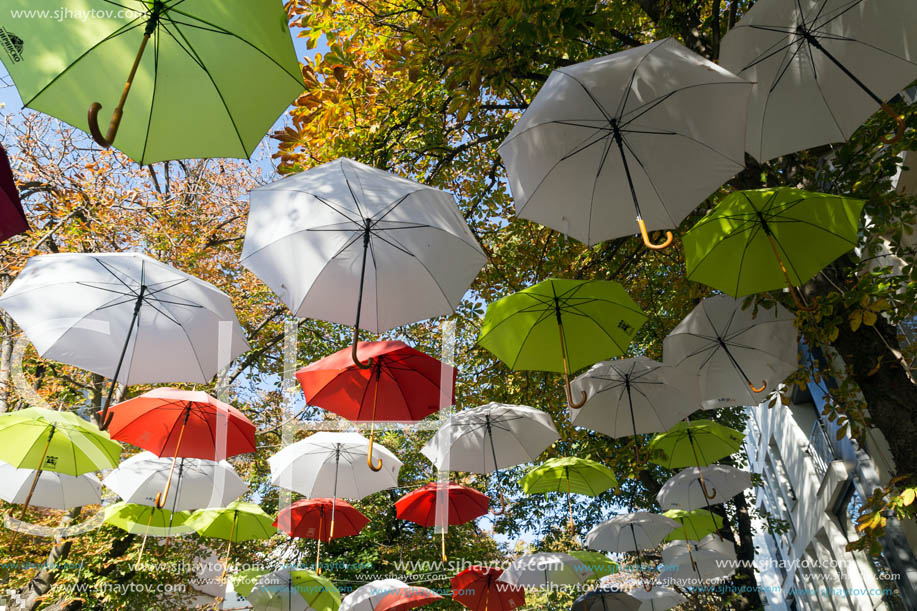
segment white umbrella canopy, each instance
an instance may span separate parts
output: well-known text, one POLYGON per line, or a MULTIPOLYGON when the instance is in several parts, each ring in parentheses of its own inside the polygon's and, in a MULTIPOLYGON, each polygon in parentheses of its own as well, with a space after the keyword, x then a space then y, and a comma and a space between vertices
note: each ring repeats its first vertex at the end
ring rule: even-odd
POLYGON ((642 602, 638 611, 666 611, 679 604, 685 602, 686 598, 682 595, 668 587, 658 586, 649 591, 637 588, 629 594, 642 602))
POLYGON ((614 360, 598 363, 570 383, 575 396, 584 391, 588 398, 583 407, 575 410, 568 409, 569 420, 575 425, 599 432, 614 438, 665 431, 701 407, 697 377, 677 368, 641 356, 635 358, 614 360))
POLYGON ((747 124, 747 151, 760 162, 800 150, 847 139, 886 100, 917 78, 917 55, 912 42, 917 39, 917 4, 910 0, 762 0, 754 5, 722 40, 720 62, 722 66, 755 83, 752 93, 747 124))
POLYGON ((628 594, 616 589, 600 587, 585 593, 577 598, 571 607, 570 611, 638 611, 642 603, 628 594))
POLYGON ((736 555, 732 542, 720 539, 718 535, 710 534, 697 542, 680 540, 671 542, 665 545, 662 550, 662 561, 668 567, 677 567, 677 570, 667 572, 664 577, 679 582, 684 580, 705 581, 722 579, 734 575, 736 555))
POLYGON ((246 599, 251 603, 253 611, 334 611, 339 609, 340 593, 332 583, 310 571, 290 569, 280 569, 259 577, 246 599))
POLYGON ((286 447, 268 458, 271 472, 271 484, 300 493, 310 498, 344 498, 358 500, 366 496, 398 485, 398 474, 403 463, 390 451, 377 443, 374 447, 374 456, 382 460, 382 468, 378 472, 371 470, 367 462, 369 440, 358 433, 321 431, 286 447))
POLYGON ((269 286, 295 315, 366 328, 377 333, 402 325, 453 312, 487 259, 450 194, 343 157, 252 191, 250 213, 240 262, 269 286))
POLYGON ((339 611, 374 611, 382 599, 390 594, 410 591, 411 586, 402 581, 395 579, 383 579, 369 582, 355 589, 343 599, 339 611))
POLYGON ((450 470, 486 474, 505 468, 534 461, 539 455, 560 437, 549 414, 528 406, 492 402, 487 404, 455 413, 449 419, 422 448, 420 452, 438 467, 448 464, 450 470))
POLYGON ((520 587, 550 587, 556 585, 571 585, 584 583, 592 574, 582 561, 568 554, 552 552, 541 552, 521 556, 506 569, 497 581, 520 587))
MULTIPOLYGON (((95 475, 88 473, 76 476, 42 470, 35 485, 30 501, 30 506, 34 506, 60 510, 87 505, 99 504, 101 500, 101 483, 95 475)), ((0 498, 9 503, 24 504, 35 478, 35 469, 17 468, 0 460, 0 498)))
POLYGON ((673 530, 681 527, 678 522, 664 516, 642 511, 618 515, 597 525, 587 533, 585 541, 586 547, 603 551, 620 553, 635 552, 656 547, 673 530))
MULTIPOLYGON (((224 460, 217 462, 211 460, 191 458, 179 458, 174 473, 175 484, 167 501, 167 509, 173 512, 226 506, 246 492, 248 488, 229 463, 224 460)), ((165 486, 170 474, 172 457, 158 457, 152 452, 144 451, 125 460, 103 480, 103 484, 128 503, 156 506, 156 499, 165 486)))
POLYGON ((721 294, 705 299, 673 329, 663 342, 665 363, 679 367, 687 371, 695 371, 699 374, 702 405, 708 409, 741 405, 757 405, 764 401, 768 393, 798 368, 798 333, 794 323, 794 315, 778 304, 772 309, 757 307, 742 308, 743 301, 721 294))
POLYGON ((554 71, 498 150, 506 166, 517 214, 563 233, 589 245, 634 233, 642 221, 647 229, 675 228, 696 206, 744 167, 744 133, 750 84, 691 51, 671 38, 554 71))
POLYGON ((706 467, 689 467, 682 470, 663 484, 656 498, 662 510, 679 509, 688 511, 726 502, 744 490, 752 487, 751 474, 747 472, 731 466, 714 464, 706 467), (707 497, 704 491, 705 486, 711 496, 707 497))

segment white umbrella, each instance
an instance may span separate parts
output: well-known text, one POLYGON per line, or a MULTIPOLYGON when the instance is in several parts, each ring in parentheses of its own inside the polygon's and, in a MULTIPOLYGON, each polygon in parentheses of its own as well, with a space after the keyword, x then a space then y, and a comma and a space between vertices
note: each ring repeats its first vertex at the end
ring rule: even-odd
MULTIPOLYGON (((99 504, 101 500, 101 484, 97 477, 90 473, 75 476, 42 470, 35 484, 34 492, 29 500, 31 506, 35 506, 54 509, 67 509, 88 505, 99 504)), ((26 502, 35 477, 35 469, 17 468, 0 460, 0 498, 9 503, 22 504, 26 502)))
POLYGON ((666 573, 667 578, 683 583, 687 580, 700 582, 725 578, 734 574, 736 555, 733 543, 721 539, 716 534, 710 534, 700 541, 696 542, 688 541, 674 541, 665 545, 662 550, 662 562, 670 569, 666 573))
POLYGON ((65 363, 103 375, 112 381, 103 410, 107 413, 115 383, 126 384, 169 382, 207 383, 221 369, 249 348, 228 296, 212 285, 144 255, 136 253, 111 253, 99 254, 61 253, 33 256, 0 299, 0 306, 10 314, 30 339, 40 356, 65 363), (222 354, 218 350, 219 332, 225 323, 231 331, 230 343, 222 354))
POLYGON ((587 400, 582 408, 567 411, 572 423, 604 434, 614 438, 665 431, 701 407, 697 377, 677 368, 665 365, 641 356, 636 358, 607 361, 596 364, 572 382, 571 386, 575 396, 581 391, 586 392, 587 400))
POLYGON ((772 390, 798 368, 798 336, 793 314, 777 303, 774 309, 759 307, 742 308, 743 301, 722 294, 704 299, 664 340, 664 362, 691 371, 696 371, 700 377, 701 400, 707 409, 740 405, 757 405, 764 400, 766 388, 772 390))
POLYGON ((484 474, 536 460, 539 455, 560 437, 549 414, 528 406, 492 402, 453 414, 449 419, 422 448, 421 452, 439 469, 446 467, 450 470, 484 474))
POLYGON ((616 553, 636 552, 653 548, 660 544, 669 533, 676 528, 680 528, 680 524, 676 521, 661 515, 641 511, 616 516, 595 526, 587 533, 585 543, 587 548, 616 553))
POLYGON ((744 133, 750 84, 691 51, 670 38, 554 71, 498 150, 505 164, 518 215, 560 231, 589 245, 633 233, 634 216, 647 246, 651 246, 646 229, 675 228, 696 206, 744 167, 744 133))
MULTIPOLYGON (((227 461, 216 461, 192 458, 178 458, 176 484, 172 492, 168 509, 172 512, 225 506, 237 499, 249 489, 227 461)), ((157 457, 154 453, 145 451, 126 459, 103 480, 104 485, 113 491, 126 502, 156 507, 156 499, 167 482, 172 464, 172 459, 168 457, 157 457)))
POLYGON ((361 326, 378 333, 401 325, 453 312, 486 259, 450 194, 343 157, 252 191, 250 213, 240 261, 266 283, 297 316, 355 325, 353 358, 356 363, 356 337, 361 326))
POLYGON ((581 560, 567 554, 552 552, 542 552, 522 556, 513 562, 502 574, 497 581, 520 587, 551 587, 557 585, 569 585, 582 584, 592 575, 592 571, 587 568, 581 560))
POLYGON ((387 596, 405 594, 420 590, 420 586, 412 586, 402 581, 395 579, 381 579, 367 583, 354 590, 343 599, 338 611, 374 611, 387 596))
MULTIPOLYGON (((398 486, 398 473, 403 463, 388 449, 380 445, 374 445, 373 455, 381 459, 382 466, 377 472, 368 465, 369 440, 356 432, 333 432, 321 431, 286 447, 268 458, 271 474, 271 483, 282 488, 298 492, 310 498, 344 498, 358 500, 370 494, 398 486)), ((332 505, 331 532, 334 528, 334 505, 332 505)))
POLYGON ((661 586, 653 588, 651 591, 635 590, 629 594, 642 602, 639 611, 666 611, 679 604, 685 602, 686 598, 682 595, 670 588, 661 586))
POLYGON ((577 598, 574 602, 570 610, 571 611, 638 611, 642 603, 628 594, 615 588, 598 588, 585 593, 577 598))
POLYGON ((899 123, 897 138, 903 133, 904 121, 884 102, 917 78, 917 55, 912 46, 917 37, 917 4, 911 0, 761 0, 754 5, 722 40, 720 62, 724 67, 755 83, 750 103, 747 127, 747 151, 762 163, 783 154, 847 139, 880 106, 899 123))
POLYGON ((726 502, 744 490, 752 486, 750 473, 731 466, 717 464, 704 467, 687 467, 666 481, 655 498, 663 510, 679 509, 688 511, 726 502), (704 492, 705 486, 710 495, 709 499, 704 492))

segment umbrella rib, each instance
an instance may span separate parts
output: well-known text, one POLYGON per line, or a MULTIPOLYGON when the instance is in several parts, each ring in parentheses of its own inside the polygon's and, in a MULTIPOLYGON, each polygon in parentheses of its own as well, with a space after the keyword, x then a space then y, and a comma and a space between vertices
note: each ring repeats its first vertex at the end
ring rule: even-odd
MULTIPOLYGON (((333 204, 328 200, 310 191, 291 189, 291 191, 305 194, 311 196, 319 202, 346 219, 355 225, 355 229, 360 230, 362 229, 362 223, 360 219, 353 218, 347 214, 346 209, 340 209, 333 204)), ((358 205, 357 212, 362 213, 358 205)))
POLYGON ((605 141, 603 153, 594 177, 591 195, 587 225, 587 243, 591 243, 592 222, 593 212, 595 205, 595 198, 598 181, 603 169, 608 156, 612 141, 612 138, 607 137, 603 140, 605 141))
MULTIPOLYGON (((345 168, 344 157, 339 162, 341 173, 344 179, 345 184, 357 209, 357 212, 363 220, 369 216, 363 210, 358 199, 357 198, 346 172, 345 168)), ((362 226, 362 223, 357 223, 362 226)), ((361 186, 361 192, 362 190, 362 184, 361 186)))
POLYGON ((557 72, 571 79, 579 85, 596 107, 602 114, 609 123, 612 118, 605 109, 593 95, 586 85, 574 76, 559 68, 557 72))
POLYGON ((755 226, 745 235, 745 242, 739 262, 738 268, 740 271, 736 278, 736 283, 734 291, 735 296, 739 294, 739 284, 742 278, 741 270, 743 269, 746 256, 754 239, 759 234, 759 227, 755 226))
POLYGON ((621 139, 624 145, 634 158, 637 163, 640 167, 647 181, 656 195, 663 209, 671 221, 672 219, 664 199, 659 192, 646 167, 637 155, 626 138, 622 135, 621 139))

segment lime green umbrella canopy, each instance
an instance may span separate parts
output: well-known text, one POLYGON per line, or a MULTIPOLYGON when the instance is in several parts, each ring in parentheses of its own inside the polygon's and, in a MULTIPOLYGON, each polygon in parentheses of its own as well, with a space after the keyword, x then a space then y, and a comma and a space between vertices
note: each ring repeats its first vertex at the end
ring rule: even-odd
POLYGON ((722 517, 706 509, 700 509, 689 511, 674 509, 662 513, 662 515, 677 521, 682 526, 674 530, 666 536, 665 541, 686 540, 701 540, 706 536, 719 530, 723 525, 722 517))
POLYGON ((17 467, 62 473, 74 476, 89 472, 117 467, 122 447, 95 425, 71 412, 50 410, 45 408, 27 408, 0 415, 0 460, 17 467))
POLYGON ((273 519, 256 504, 242 501, 235 501, 222 508, 201 509, 192 513, 188 522, 201 536, 226 540, 236 543, 256 539, 268 539, 278 531, 273 525, 273 519))
POLYGON ((262 577, 247 597, 251 603, 254 611, 284 611, 304 608, 308 611, 337 611, 341 604, 341 594, 331 581, 309 570, 298 570, 282 569, 262 577))
POLYGON ((190 512, 185 511, 172 513, 166 509, 161 509, 151 506, 129 503, 121 501, 108 506, 104 509, 105 523, 115 526, 129 533, 142 535, 146 535, 150 530, 158 528, 175 529, 174 534, 182 534, 190 531, 182 526, 190 516, 190 512))
POLYGON ((514 370, 532 370, 564 373, 568 397, 571 402, 568 377, 570 373, 595 363, 624 353, 638 329, 643 325, 647 317, 619 283, 607 281, 588 280, 549 279, 490 304, 484 316, 478 342, 514 370))
POLYGON ((738 451, 744 438, 741 432, 709 420, 695 420, 679 423, 666 432, 655 435, 648 446, 649 453, 654 454, 658 451, 662 452, 662 457, 655 457, 650 460, 669 469, 693 466, 706 466, 738 451))
POLYGON ((303 81, 283 6, 280 2, 225 0, 9 0, 3 9, 27 9, 31 15, 4 22, 0 35, 0 57, 14 81, 25 106, 52 115, 80 129, 89 130, 88 110, 95 101, 102 105, 98 121, 103 132, 120 101, 127 81, 132 79, 115 145, 142 165, 169 159, 217 157, 248 157, 277 118, 303 90, 303 81), (39 13, 72 10, 75 18, 49 19, 39 13), (137 57, 136 74, 130 78, 137 57))
POLYGON ((595 497, 618 484, 613 471, 600 463, 591 460, 574 457, 551 458, 533 469, 520 481, 525 493, 530 494, 557 492, 568 492, 595 497))
POLYGON ((592 571, 591 577, 599 579, 605 576, 620 572, 620 565, 602 553, 588 550, 578 550, 566 552, 570 555, 581 561, 585 569, 592 571))
POLYGON ((249 569, 233 574, 230 578, 235 591, 245 597, 249 595, 259 579, 270 571, 259 569, 249 569))
POLYGON ((776 188, 733 192, 726 197, 682 237, 686 261, 687 277, 736 297, 802 285, 830 263, 856 246, 860 219, 864 201, 827 194, 808 192, 791 188, 776 188))

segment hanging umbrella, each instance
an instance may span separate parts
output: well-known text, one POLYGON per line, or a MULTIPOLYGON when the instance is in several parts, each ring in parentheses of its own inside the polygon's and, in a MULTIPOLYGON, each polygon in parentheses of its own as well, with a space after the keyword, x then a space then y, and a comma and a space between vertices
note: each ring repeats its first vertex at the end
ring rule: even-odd
POLYGON ((165 530, 171 535, 184 534, 189 531, 181 527, 189 520, 190 516, 189 512, 179 512, 173 513, 168 510, 151 506, 122 502, 118 502, 104 508, 104 521, 129 533, 143 536, 142 544, 138 552, 137 560, 138 564, 142 558, 150 528, 165 530))
POLYGON ((704 407, 708 409, 738 405, 757 405, 763 401, 762 393, 769 387, 773 389, 798 368, 798 334, 792 314, 778 304, 771 310, 762 307, 743 309, 742 302, 725 295, 717 295, 705 299, 666 336, 663 343, 665 363, 677 366, 687 371, 696 371, 700 377, 701 397, 704 407), (754 385, 761 379, 761 386, 754 385))
POLYGON ((249 157, 268 129, 303 90, 303 80, 291 40, 285 12, 277 4, 202 0, 124 0, 115 11, 108 0, 53 2, 49 0, 14 0, 9 9, 38 9, 32 17, 29 10, 2 34, 8 48, 4 61, 25 106, 44 112, 91 133, 98 144, 107 148, 119 133, 118 147, 143 166, 161 160, 212 157, 249 157), (49 19, 39 13, 66 10, 93 15, 91 19, 49 19), (99 127, 97 114, 102 107, 112 110, 111 121, 104 135, 99 127))
POLYGON ((571 611, 638 611, 642 602, 626 593, 614 588, 597 588, 597 589, 587 592, 577 598, 571 607, 571 611))
MULTIPOLYGON (((491 402, 487 404, 452 414, 447 421, 422 448, 421 452, 439 469, 445 467, 451 470, 485 474, 489 474, 498 470, 534 461, 542 452, 560 438, 549 413, 526 406, 491 402)), ((501 509, 497 514, 502 514, 505 509, 505 500, 500 489, 501 509)))
POLYGON ((100 422, 104 431, 116 381, 125 385, 164 382, 206 383, 248 347, 228 296, 212 285, 139 253, 111 253, 101 254, 62 253, 33 256, 0 299, 0 306, 10 314, 30 339, 40 356, 91 371, 111 379, 100 422), (219 330, 224 323, 231 331, 230 345, 222 352, 218 351, 219 330))
POLYGON ((339 611, 378 611, 381 599, 393 593, 409 590, 411 586, 397 579, 383 579, 369 582, 355 589, 343 599, 339 611))
POLYGON ((683 236, 687 278, 707 285, 737 297, 784 288, 788 288, 798 307, 805 308, 796 288, 806 282, 830 263, 857 245, 859 222, 865 201, 820 193, 813 193, 791 188, 780 188, 733 192, 724 198, 714 209, 683 236))
POLYGON ((525 605, 525 592, 522 587, 514 586, 499 581, 504 571, 495 567, 473 566, 460 572, 451 579, 452 595, 453 600, 474 611, 509 611, 525 605))
MULTIPOLYGON (((101 500, 101 483, 96 476, 90 473, 75 476, 47 471, 42 471, 38 477, 30 501, 31 506, 55 509, 68 509, 82 506, 99 504, 101 500)), ((0 462, 0 498, 7 502, 15 504, 24 504, 30 490, 32 482, 36 480, 36 469, 17 468, 4 462, 0 462)))
POLYGON ((255 451, 254 424, 237 409, 200 391, 187 391, 171 388, 157 388, 139 396, 112 406, 109 430, 114 439, 134 444, 159 456, 170 456, 172 460, 161 494, 156 496, 157 507, 165 507, 175 467, 179 458, 189 458, 221 460, 234 455, 255 451))
POLYGON ((496 581, 523 588, 551 587, 559 585, 572 585, 584 583, 593 574, 578 559, 565 553, 549 552, 541 552, 521 556, 512 563, 496 581))
POLYGON ((600 579, 605 576, 617 573, 621 570, 618 563, 611 560, 604 554, 588 550, 569 551, 569 555, 578 559, 591 571, 593 576, 600 579))
POLYGON ((591 460, 574 457, 551 458, 528 472, 520 482, 525 494, 533 494, 565 491, 567 495, 569 519, 572 530, 573 520, 571 493, 581 494, 594 497, 617 485, 617 481, 612 470, 601 464, 591 460))
POLYGON ((275 527, 285 532, 292 537, 313 539, 317 541, 316 572, 321 575, 320 557, 321 541, 328 542, 333 538, 338 538, 357 535, 371 520, 344 500, 327 498, 317 498, 315 499, 301 499, 281 509, 274 523, 275 527), (333 534, 331 530, 331 514, 336 510, 337 527, 333 534))
POLYGON ((331 582, 312 571, 302 570, 281 569, 262 576, 247 597, 254 611, 337 611, 341 605, 341 594, 331 582))
POLYGON ((671 509, 692 510, 715 504, 726 502, 744 490, 752 487, 751 474, 731 466, 716 464, 704 467, 688 467, 669 479, 662 487, 656 497, 657 501, 663 510, 671 509), (712 494, 710 499, 704 493, 704 487, 712 494), (705 483, 701 487, 701 477, 705 483))
MULTIPOLYGON (((446 486, 445 494, 447 504, 446 511, 449 525, 458 525, 467 523, 487 514, 489 510, 490 499, 481 492, 468 487, 449 482, 446 486)), ((443 485, 433 482, 412 491, 395 502, 396 518, 413 522, 425 527, 436 526, 437 497, 443 485)), ((441 552, 445 561, 445 530, 441 534, 441 552)))
MULTIPOLYGON (((705 466, 733 454, 739 450, 745 437, 741 432, 712 421, 699 419, 680 423, 668 431, 655 435, 649 445, 650 452, 661 452, 662 456, 651 461, 669 469, 693 466, 705 466)), ((704 483, 702 486, 709 500, 713 495, 704 483)))
POLYGON ((9 160, 5 149, 0 144, 0 241, 2 241, 29 230, 29 227, 15 182, 9 160))
POLYGON ((0 414, 0 460, 18 469, 32 469, 33 473, 30 487, 23 503, 21 516, 25 515, 42 473, 46 471, 75 476, 94 471, 115 467, 119 459, 121 447, 93 424, 71 412, 50 410, 45 408, 28 408, 0 414))
POLYGON ((732 543, 710 534, 698 541, 672 542, 665 545, 662 550, 662 559, 664 564, 671 567, 678 567, 677 574, 677 579, 682 582, 691 579, 695 579, 699 581, 716 580, 731 576, 735 571, 736 552, 732 543))
POLYGON ((666 541, 689 540, 699 541, 708 535, 714 533, 723 527, 723 518, 705 509, 699 509, 688 511, 677 509, 666 510, 662 515, 678 522, 681 527, 674 530, 666 536, 666 541))
POLYGON ((623 354, 637 331, 648 318, 617 282, 590 280, 549 279, 490 304, 487 308, 477 342, 514 370, 533 370, 563 373, 568 403, 574 409, 582 406, 586 399, 585 394, 574 404, 569 381, 570 373, 605 359, 623 354))
POLYGON ((271 571, 260 569, 249 569, 231 575, 229 579, 233 586, 234 591, 244 597, 248 597, 259 579, 271 571))
POLYGON ((202 536, 227 540, 226 560, 220 580, 222 583, 229 561, 232 544, 257 539, 268 539, 276 533, 272 519, 256 504, 240 501, 234 501, 225 507, 200 509, 192 513, 187 520, 188 526, 192 527, 202 536))
POLYGON ((659 586, 647 592, 639 589, 631 592, 630 595, 641 601, 641 605, 638 611, 665 611, 686 601, 684 596, 669 588, 659 586))
POLYGON ((910 41, 917 39, 917 6, 909 0, 767 0, 754 5, 721 41, 720 64, 754 83, 748 113, 746 150, 761 162, 803 149, 846 140, 879 106, 899 124, 895 141, 903 135, 904 122, 885 101, 917 78, 917 60, 910 41))
POLYGON ((403 463, 392 453, 382 446, 377 446, 376 450, 383 460, 383 468, 378 471, 372 470, 366 458, 369 450, 369 440, 357 433, 329 432, 321 431, 286 447, 268 458, 271 472, 271 483, 285 489, 291 490, 312 498, 323 497, 333 498, 330 531, 333 537, 335 518, 335 500, 339 497, 357 500, 381 490, 398 487, 398 473, 403 463))
POLYGON ((419 607, 429 605, 444 598, 432 590, 420 586, 412 585, 398 591, 390 592, 380 598, 375 611, 405 611, 419 607))
POLYGON ((751 85, 670 38, 554 71, 499 149, 508 175, 518 215, 554 229, 589 245, 628 234, 634 218, 647 248, 664 248, 672 242, 671 231, 663 245, 651 244, 647 230, 675 227, 701 202, 744 167, 744 131, 751 85))
POLYGON ((359 366, 353 361, 350 349, 341 350, 296 372, 308 404, 326 409, 355 422, 370 421, 372 425, 367 460, 372 470, 378 470, 382 465, 372 460, 374 425, 377 420, 408 422, 418 421, 438 411, 441 404, 453 405, 454 399, 455 369, 399 341, 358 342, 358 358, 368 357, 373 365, 367 369, 359 366), (450 388, 440 390, 444 372, 451 382, 450 388))
MULTIPOLYGON (((592 528, 586 535, 585 543, 587 547, 607 552, 622 553, 636 553, 638 557, 638 565, 644 566, 642 550, 656 548, 673 529, 680 527, 678 522, 661 515, 642 511, 618 515, 592 528)), ((653 585, 645 583, 643 587, 648 591, 653 585)))
MULTIPOLYGON (((700 408, 699 390, 696 377, 680 369, 662 364, 641 356, 631 359, 623 359, 598 363, 571 383, 574 394, 584 391, 588 399, 581 409, 569 411, 570 420, 574 424, 615 438, 664 431, 700 408)), ((635 441, 635 458, 639 459, 639 452, 635 441)))
POLYGON ((240 261, 274 291, 295 315, 354 325, 353 360, 358 363, 356 349, 360 325, 376 333, 424 319, 452 313, 487 259, 457 208, 453 195, 353 161, 343 158, 251 191, 250 213, 240 261))

